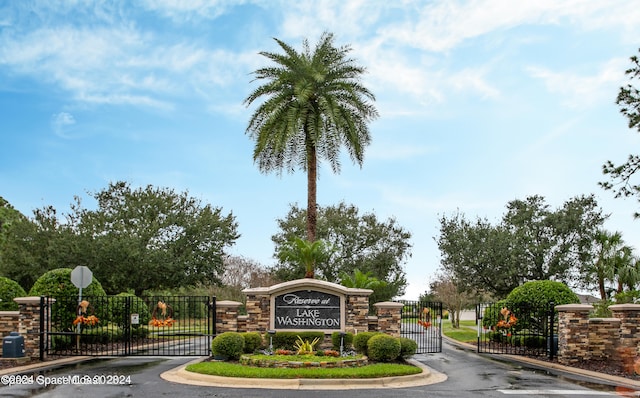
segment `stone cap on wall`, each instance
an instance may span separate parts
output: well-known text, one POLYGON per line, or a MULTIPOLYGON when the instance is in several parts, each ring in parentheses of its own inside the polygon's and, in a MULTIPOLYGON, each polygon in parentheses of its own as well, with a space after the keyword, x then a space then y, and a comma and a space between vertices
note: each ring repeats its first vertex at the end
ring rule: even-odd
POLYGON ((588 304, 567 304, 563 305, 559 305, 555 306, 555 310, 562 312, 587 312, 593 310, 594 308, 592 305, 588 304))
POLYGON ((227 300, 224 300, 220 301, 216 301, 216 307, 236 308, 237 308, 243 305, 242 304, 241 302, 227 300))
POLYGON ((609 310, 614 311, 640 311, 640 304, 616 304, 608 307, 609 310))
POLYGON ((373 304, 373 306, 380 309, 383 308, 387 309, 388 308, 401 308, 405 305, 402 303, 394 302, 390 302, 388 301, 386 302, 380 302, 373 304))
POLYGON ((261 287, 244 289, 242 292, 246 294, 261 295, 268 296, 276 294, 280 292, 292 290, 297 288, 306 289, 304 288, 322 290, 344 295, 355 295, 368 296, 372 294, 374 290, 368 289, 348 288, 338 284, 311 278, 304 278, 281 283, 268 287, 261 287))
MULTIPOLYGON (((16 303, 21 304, 39 305, 41 301, 41 297, 39 296, 30 296, 28 297, 17 297, 12 300, 16 302, 16 303)), ((55 302, 55 299, 51 298, 50 297, 49 302, 50 303, 55 302)))

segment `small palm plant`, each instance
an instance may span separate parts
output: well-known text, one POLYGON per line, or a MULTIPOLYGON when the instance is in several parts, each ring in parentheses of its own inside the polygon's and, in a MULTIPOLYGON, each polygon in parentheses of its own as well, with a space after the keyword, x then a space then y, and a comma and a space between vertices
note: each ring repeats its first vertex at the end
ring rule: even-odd
POLYGON ((317 336, 311 343, 307 340, 303 340, 300 336, 297 336, 297 341, 295 342, 294 347, 297 351, 298 356, 299 355, 308 355, 313 353, 314 351, 315 345, 319 342, 319 338, 317 336))
POLYGON ((331 256, 331 250, 323 240, 317 240, 313 242, 298 238, 293 239, 295 240, 290 241, 288 246, 280 254, 280 259, 284 261, 288 261, 301 264, 305 267, 305 278, 315 278, 315 266, 325 261, 331 256))
POLYGON ((343 286, 351 288, 355 288, 370 289, 374 290, 385 287, 387 283, 376 278, 369 272, 364 273, 356 268, 354 271, 353 275, 348 274, 344 271, 340 276, 341 280, 340 282, 343 286))

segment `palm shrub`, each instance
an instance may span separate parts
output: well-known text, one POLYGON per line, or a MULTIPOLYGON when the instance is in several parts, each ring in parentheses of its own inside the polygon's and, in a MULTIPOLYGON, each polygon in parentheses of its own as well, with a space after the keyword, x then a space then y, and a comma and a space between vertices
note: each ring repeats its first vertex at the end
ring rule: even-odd
POLYGON ((239 359, 244 350, 245 339, 240 333, 234 332, 224 332, 214 338, 211 344, 212 352, 214 356, 219 356, 228 359, 239 359))
POLYGON ((367 343, 367 355, 371 360, 379 362, 389 362, 397 359, 401 353, 401 344, 400 339, 383 333, 378 333, 370 338, 367 343))
POLYGON ((6 277, 0 277, 0 311, 13 311, 18 310, 18 305, 13 299, 17 297, 22 297, 26 296, 26 292, 24 290, 17 282, 10 279, 6 277))

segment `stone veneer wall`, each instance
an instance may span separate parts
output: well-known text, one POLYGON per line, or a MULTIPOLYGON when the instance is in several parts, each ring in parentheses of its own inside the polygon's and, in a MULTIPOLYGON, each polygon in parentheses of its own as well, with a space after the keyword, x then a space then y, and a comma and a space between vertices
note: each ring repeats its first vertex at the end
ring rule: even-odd
POLYGON ((19 309, 17 312, 17 322, 11 313, 16 313, 13 311, 3 312, 2 319, 3 328, 2 333, 3 337, 14 331, 18 332, 24 339, 25 357, 36 359, 42 359, 40 351, 40 297, 21 297, 13 300, 18 303, 19 309), (12 330, 4 330, 5 325, 11 329, 12 330), (5 324, 4 318, 7 316, 5 324), (8 319, 9 315, 12 319, 8 319))
POLYGON ((614 318, 589 318, 588 345, 588 358, 584 359, 595 360, 602 360, 615 359, 617 354, 616 349, 616 344, 619 340, 620 332, 620 319, 614 318))
POLYGON ((623 304, 609 306, 614 318, 595 318, 589 319, 589 312, 594 308, 590 305, 569 304, 557 306, 559 317, 559 346, 558 359, 561 364, 571 365, 581 361, 590 360, 610 360, 619 362, 624 370, 630 373, 634 372, 633 366, 638 357, 638 344, 640 340, 640 304, 623 304))
POLYGON ((19 317, 20 311, 0 311, 0 337, 8 336, 10 332, 18 331, 19 325, 19 317))
POLYGON ((386 333, 396 337, 400 337, 401 330, 401 312, 403 307, 403 303, 391 302, 382 302, 373 304, 377 311, 377 331, 386 333))
POLYGON ((369 331, 369 321, 368 317, 369 311, 369 299, 368 294, 364 295, 359 295, 351 294, 346 297, 346 309, 345 332, 356 334, 359 333, 369 331))

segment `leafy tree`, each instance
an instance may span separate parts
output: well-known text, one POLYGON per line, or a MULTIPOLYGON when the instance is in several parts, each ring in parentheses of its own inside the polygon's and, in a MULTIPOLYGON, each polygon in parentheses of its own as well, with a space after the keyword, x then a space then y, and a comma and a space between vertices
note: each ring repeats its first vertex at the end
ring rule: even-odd
POLYGON ((504 226, 493 226, 488 220, 479 218, 472 222, 466 219, 463 214, 457 213, 450 217, 442 216, 440 220, 440 234, 437 239, 437 243, 441 256, 441 268, 444 274, 455 280, 456 287, 464 292, 481 291, 488 292, 500 297, 504 297, 515 287, 523 283, 520 266, 512 263, 509 255, 511 238, 510 234, 504 226))
MULTIPOLYGON (((394 217, 382 222, 372 213, 359 214, 357 207, 341 203, 335 206, 320 207, 318 211, 317 236, 331 247, 330 257, 316 268, 316 276, 338 284, 343 273, 351 274, 357 269, 387 283, 386 286, 378 288, 370 297, 370 303, 389 300, 404 293, 406 279, 403 264, 410 255, 411 246, 410 242, 411 234, 397 224, 394 217)), ((286 217, 277 220, 280 231, 272 237, 275 247, 275 257, 280 261, 272 269, 278 280, 290 280, 304 277, 305 269, 298 262, 284 261, 281 252, 286 251, 292 239, 304 235, 305 227, 305 211, 292 204, 286 217)))
POLYGON ((106 189, 95 194, 98 205, 97 210, 85 210, 78 205, 75 210, 80 221, 78 228, 83 240, 87 257, 86 264, 91 266, 94 273, 102 282, 108 292, 117 293, 130 289, 139 297, 147 289, 162 289, 201 283, 219 284, 223 269, 224 250, 237 239, 237 224, 232 214, 224 216, 221 209, 202 204, 185 193, 177 193, 170 189, 161 189, 150 186, 133 190, 124 182, 111 183, 106 189))
POLYGON ((362 165, 364 149, 370 142, 370 135, 367 123, 377 117, 377 111, 370 102, 375 100, 374 95, 360 83, 360 77, 366 71, 347 55, 352 49, 348 46, 335 47, 333 34, 324 33, 313 50, 306 39, 303 43, 303 50, 299 52, 279 39, 274 39, 285 53, 259 52, 276 65, 257 69, 254 73, 256 79, 264 83, 253 91, 244 101, 247 106, 261 98, 265 99, 253 113, 246 130, 256 142, 253 157, 262 172, 276 171, 280 174, 285 168, 290 172, 299 167, 307 172, 307 188, 308 194, 306 236, 309 242, 315 242, 317 217, 316 198, 317 168, 319 159, 328 161, 335 173, 340 171, 340 148, 344 145, 353 161, 362 165))
POLYGON ((83 264, 83 252, 78 238, 68 217, 66 222, 61 222, 57 213, 53 207, 50 206, 34 210, 32 219, 22 217, 12 223, 7 230, 6 239, 2 247, 2 261, 0 261, 0 273, 16 281, 26 290, 30 290, 37 278, 49 270, 83 264))
POLYGON ((476 222, 469 222, 460 213, 450 217, 443 216, 440 221, 440 235, 437 240, 441 255, 441 266, 445 273, 453 276, 462 290, 487 292, 503 298, 512 290, 526 281, 551 279, 570 282, 581 265, 591 259, 594 236, 605 219, 593 196, 583 196, 570 199, 558 210, 552 211, 541 196, 534 196, 508 202, 507 211, 499 225, 493 225, 486 220, 478 218, 476 222))
POLYGON ((450 320, 453 328, 460 328, 460 314, 462 310, 472 307, 478 302, 485 302, 486 296, 472 291, 466 291, 460 287, 456 280, 451 276, 440 274, 430 285, 430 291, 436 301, 442 302, 444 308, 448 310, 450 315, 450 320))
POLYGON ((2 258, 2 249, 5 242, 8 231, 12 224, 22 221, 26 219, 24 215, 15 209, 10 203, 0 196, 0 263, 2 258))
MULTIPOLYGON (((640 156, 632 154, 628 157, 627 162, 616 166, 612 161, 607 161, 603 168, 603 173, 609 176, 611 181, 601 182, 598 184, 605 189, 613 191, 616 198, 622 197, 635 196, 640 202, 640 184, 632 182, 632 178, 640 168, 640 156)), ((628 125, 630 129, 636 129, 640 133, 640 90, 632 85, 634 79, 640 78, 640 59, 636 56, 629 57, 633 65, 624 72, 629 77, 630 83, 620 88, 616 101, 620 107, 620 111, 628 120, 628 125)), ((640 217, 640 212, 633 214, 636 218, 640 217)))

